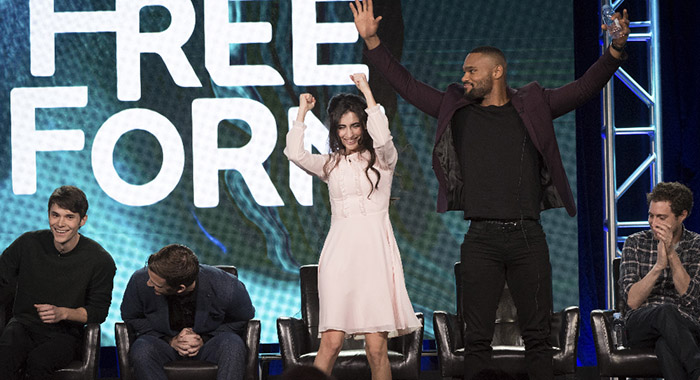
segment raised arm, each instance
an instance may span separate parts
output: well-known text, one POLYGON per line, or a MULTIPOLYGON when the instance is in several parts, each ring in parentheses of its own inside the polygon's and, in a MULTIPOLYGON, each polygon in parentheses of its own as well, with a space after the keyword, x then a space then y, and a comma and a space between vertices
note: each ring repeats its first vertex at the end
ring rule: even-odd
POLYGON ((354 3, 349 3, 358 32, 365 42, 368 49, 371 50, 379 46, 380 40, 377 34, 378 26, 382 18, 382 16, 375 18, 373 8, 373 0, 363 0, 365 1, 354 0, 354 3))
MULTIPOLYGON (((630 32, 629 25, 629 20, 627 10, 623 10, 623 17, 619 13, 615 13, 614 18, 618 19, 622 28, 622 32, 620 37, 611 41, 613 42, 605 52, 580 78, 561 87, 554 89, 546 89, 545 95, 550 106, 551 114, 553 118, 559 117, 579 107, 593 97, 597 96, 617 70, 626 57, 623 50, 628 38, 630 32)), ((607 30, 606 26, 602 25, 602 30, 607 30)))
POLYGON ((296 121, 303 123, 304 122, 306 113, 312 109, 315 105, 316 101, 312 94, 306 93, 300 94, 299 106, 296 121))
POLYGON ((327 159, 325 155, 313 154, 304 148, 304 132, 306 129, 304 122, 306 113, 315 107, 315 99, 311 94, 305 93, 300 95, 300 104, 296 119, 286 136, 286 145, 284 153, 290 161, 308 173, 325 180, 323 168, 327 159))
POLYGON ((369 61, 387 80, 396 92, 408 102, 429 115, 437 118, 444 94, 445 93, 415 79, 406 68, 401 65, 391 54, 385 46, 381 46, 380 40, 377 34, 378 25, 382 17, 374 18, 373 4, 372 0, 357 1, 349 4, 353 14, 355 24, 359 34, 363 38, 368 49, 364 53, 369 61))
MULTIPOLYGON (((619 12, 616 12, 613 16, 613 20, 617 19, 622 29, 622 31, 619 37, 615 39, 613 39, 611 44, 608 49, 609 49, 611 54, 617 59, 622 59, 623 54, 623 50, 627 42, 630 32, 629 27, 630 23, 627 10, 625 8, 621 16, 619 12)), ((607 31, 607 27, 604 23, 600 27, 605 31, 607 31)))
POLYGON ((367 129, 373 141, 373 147, 379 158, 380 162, 388 166, 393 169, 397 161, 398 155, 392 140, 393 140, 389 129, 387 117, 382 111, 376 102, 371 91, 370 87, 364 74, 359 73, 351 75, 351 79, 364 96, 367 102, 367 111, 368 116, 367 129))
POLYGON ((674 239, 672 226, 665 222, 656 222, 652 227, 659 241, 657 250, 659 258, 664 257, 666 266, 660 269, 670 268, 674 286, 679 295, 684 295, 688 288, 691 279, 682 262, 678 253, 678 245, 673 242, 674 239))
POLYGON ((690 277, 688 285, 685 292, 678 301, 683 304, 690 304, 696 302, 700 297, 700 238, 694 238, 689 246, 683 247, 684 266, 688 275, 690 277))
POLYGON ((641 277, 641 268, 637 252, 640 248, 637 241, 631 238, 628 238, 623 248, 621 265, 620 266, 620 286, 623 298, 630 309, 637 309, 646 301, 654 287, 655 284, 668 262, 665 253, 660 251, 656 263, 652 268, 644 277, 641 277))
POLYGON ((376 101, 374 98, 366 77, 365 74, 360 73, 357 73, 350 75, 350 78, 366 99, 368 109, 377 105, 376 101))

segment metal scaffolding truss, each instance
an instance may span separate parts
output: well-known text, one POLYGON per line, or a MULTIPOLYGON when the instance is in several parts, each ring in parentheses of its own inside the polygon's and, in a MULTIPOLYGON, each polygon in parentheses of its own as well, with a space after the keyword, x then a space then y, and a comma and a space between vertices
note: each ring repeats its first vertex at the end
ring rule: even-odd
MULTIPOLYGON (((614 292, 612 272, 613 259, 621 254, 621 245, 629 234, 629 230, 648 227, 648 220, 620 220, 617 204, 637 182, 648 179, 648 187, 644 186, 642 191, 649 192, 655 184, 662 181, 662 156, 661 134, 662 128, 661 109, 659 33, 657 0, 646 0, 647 21, 634 21, 630 23, 631 33, 628 40, 628 50, 634 45, 645 44, 647 49, 634 49, 635 53, 644 51, 648 57, 639 59, 646 67, 636 71, 637 80, 622 68, 618 69, 614 77, 604 89, 603 100, 603 128, 602 132, 605 172, 605 199, 606 205, 604 226, 606 241, 607 307, 613 308, 614 292), (633 96, 626 92, 627 96, 643 103, 648 111, 643 124, 621 127, 616 124, 616 115, 626 110, 615 110, 615 86, 621 84, 627 87, 633 96), (626 152, 625 145, 628 138, 623 136, 640 136, 648 138, 648 155, 637 162, 624 162, 628 166, 637 167, 627 177, 621 177, 617 170, 624 160, 631 159, 625 154, 615 154, 619 152, 626 152), (647 83, 646 88, 639 83, 647 83)), ((624 0, 610 1, 613 9, 623 10, 624 0)), ((610 43, 609 38, 604 33, 602 47, 606 50, 610 43)), ((637 206, 646 211, 647 204, 643 203, 637 206)), ((636 186, 634 191, 639 191, 640 186, 636 186)), ((602 0, 601 6, 608 1, 602 0)), ((639 149, 637 144, 634 149, 639 149)))

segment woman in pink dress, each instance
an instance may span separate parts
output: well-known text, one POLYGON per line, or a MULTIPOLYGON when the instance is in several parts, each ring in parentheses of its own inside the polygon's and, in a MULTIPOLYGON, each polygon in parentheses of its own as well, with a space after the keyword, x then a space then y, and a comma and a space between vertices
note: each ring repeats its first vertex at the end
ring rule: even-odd
POLYGON ((365 338, 365 348, 374 380, 391 378, 387 347, 387 338, 409 333, 421 327, 410 302, 405 286, 401 260, 388 213, 392 179, 397 160, 397 152, 393 144, 386 117, 374 99, 364 74, 355 74, 350 77, 366 99, 350 94, 338 94, 328 102, 330 154, 314 154, 304 149, 305 114, 315 106, 315 100, 311 94, 301 94, 297 118, 287 136, 286 156, 299 167, 318 177, 328 184, 332 215, 331 226, 319 260, 319 331, 322 342, 313 364, 329 375, 346 337, 365 338))

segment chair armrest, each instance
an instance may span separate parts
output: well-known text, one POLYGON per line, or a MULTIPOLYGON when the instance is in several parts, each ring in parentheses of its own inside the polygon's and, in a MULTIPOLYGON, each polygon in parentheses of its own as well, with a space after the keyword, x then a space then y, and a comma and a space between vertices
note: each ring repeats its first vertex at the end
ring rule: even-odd
POLYGON ((398 337, 401 341, 401 351, 407 359, 407 362, 415 359, 420 362, 422 354, 424 329, 424 316, 422 312, 414 313, 421 324, 421 328, 418 329, 409 334, 398 337))
POLYGON ((387 346, 389 351, 400 353, 403 357, 402 363, 392 363, 392 377, 399 379, 413 379, 418 380, 420 377, 420 371, 423 345, 424 321, 424 314, 419 312, 415 314, 422 326, 411 333, 388 339, 387 346))
POLYGON ((260 343, 261 325, 260 320, 253 319, 248 322, 246 329, 245 341, 247 349, 246 364, 244 380, 258 380, 259 376, 258 365, 258 360, 260 343))
POLYGON ((415 368, 415 374, 414 379, 420 378, 420 364, 423 353, 423 331, 425 328, 425 318, 423 317, 423 313, 416 313, 416 316, 420 322, 421 326, 418 330, 404 336, 403 339, 404 340, 403 345, 404 350, 403 353, 406 358, 406 363, 416 363, 415 368))
POLYGON ((414 331, 409 334, 394 337, 388 340, 388 349, 394 351, 399 352, 408 357, 417 353, 419 358, 422 354, 422 348, 424 324, 424 317, 422 312, 414 313, 421 324, 421 328, 414 331))
POLYGON ((555 373, 561 373, 571 374, 575 373, 576 369, 578 339, 580 332, 580 309, 576 306, 564 308, 561 312, 557 313, 560 320, 559 333, 559 342, 558 346, 560 350, 555 356, 555 364, 558 364, 558 368, 555 369, 555 373))
POLYGON ((277 329, 281 355, 283 360, 283 364, 284 368, 290 368, 298 363, 300 356, 311 351, 310 348, 310 340, 309 333, 302 319, 298 319, 290 317, 281 317, 277 319, 277 329))
POLYGON ((591 326, 594 342, 599 370, 600 374, 608 373, 612 366, 612 357, 614 350, 611 327, 610 321, 615 310, 592 310, 591 315, 591 326))
MULTIPOLYGON (((439 363, 453 363, 460 360, 455 353, 457 349, 464 348, 462 336, 462 322, 459 316, 455 314, 448 313, 444 311, 435 311, 433 314, 433 324, 437 347, 439 363)), ((447 372, 447 365, 440 364, 441 377, 451 377, 452 375, 447 372)))
POLYGON ((115 325, 115 337, 118 356, 118 364, 120 376, 122 380, 132 380, 134 379, 129 358, 129 353, 131 340, 129 335, 128 326, 123 322, 117 322, 115 325))
POLYGON ((85 375, 85 379, 96 379, 98 375, 98 368, 101 333, 100 324, 96 323, 90 323, 85 326, 84 333, 82 355, 82 364, 79 372, 85 375))

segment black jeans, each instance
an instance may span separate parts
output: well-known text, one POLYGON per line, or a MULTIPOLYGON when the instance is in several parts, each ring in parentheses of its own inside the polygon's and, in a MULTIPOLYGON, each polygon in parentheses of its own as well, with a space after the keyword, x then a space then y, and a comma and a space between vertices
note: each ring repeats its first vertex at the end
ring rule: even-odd
POLYGON ((527 368, 530 379, 553 379, 552 349, 549 340, 551 326, 552 300, 551 267, 545 234, 539 222, 534 220, 526 220, 522 222, 501 224, 488 221, 472 221, 461 248, 461 266, 463 315, 466 323, 464 380, 470 379, 475 374, 491 365, 491 343, 494 331, 496 310, 506 281, 515 304, 526 352, 527 368))
POLYGON ((25 368, 27 379, 52 379, 54 371, 68 365, 73 359, 78 343, 78 339, 72 335, 60 333, 56 333, 49 336, 37 331, 14 320, 11 320, 4 329, 0 341, 0 379, 7 380, 21 379, 18 373, 20 368, 25 368))
POLYGON ((664 378, 677 380, 688 379, 697 379, 700 375, 700 349, 697 342, 700 337, 700 327, 693 322, 683 317, 673 304, 646 306, 633 311, 627 317, 626 326, 628 345, 632 347, 653 347, 658 358, 664 378))

